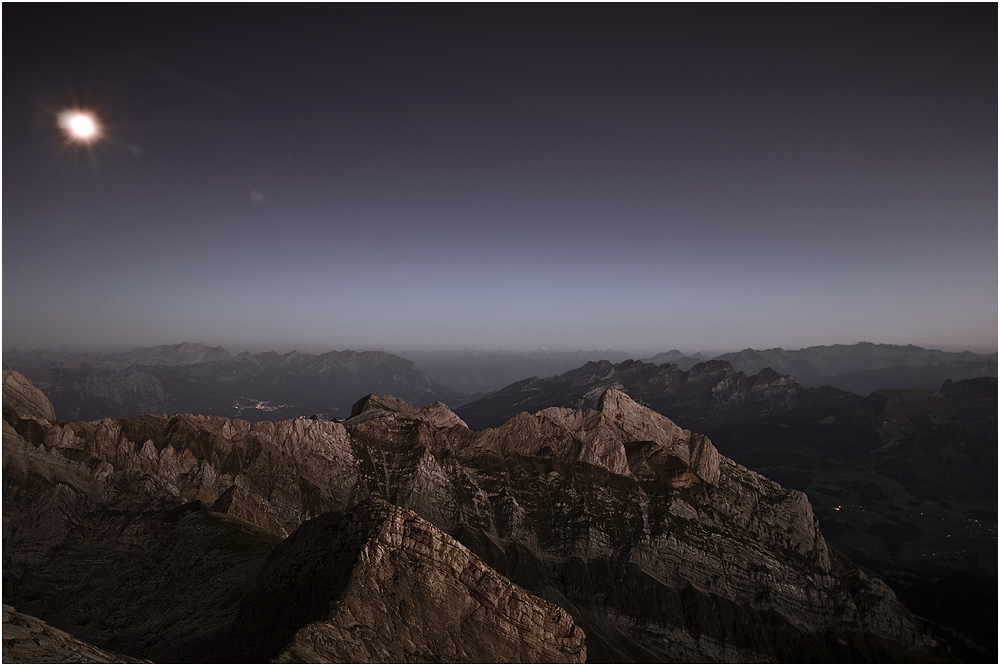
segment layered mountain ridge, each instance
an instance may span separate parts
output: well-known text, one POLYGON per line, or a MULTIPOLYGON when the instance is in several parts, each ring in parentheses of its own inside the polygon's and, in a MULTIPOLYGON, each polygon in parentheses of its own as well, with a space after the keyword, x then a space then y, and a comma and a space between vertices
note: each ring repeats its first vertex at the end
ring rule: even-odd
MULTIPOLYGON (((545 349, 514 352, 476 352, 468 350, 445 352, 408 351, 405 358, 384 352, 331 351, 323 354, 231 353, 223 348, 185 342, 179 344, 137 348, 124 352, 87 352, 63 350, 4 351, 4 369, 20 371, 48 394, 62 416, 80 419, 125 418, 148 412, 180 412, 210 414, 248 420, 278 420, 314 414, 327 418, 344 418, 359 394, 388 393, 419 405, 438 399, 455 407, 529 377, 554 377, 603 358, 617 364, 635 357, 622 351, 554 351, 545 349)), ((952 353, 912 346, 861 344, 788 349, 749 350, 716 356, 714 360, 730 363, 735 371, 752 377, 768 369, 793 377, 804 388, 829 385, 863 395, 882 388, 937 388, 945 381, 997 375, 996 354, 952 353)), ((688 354, 673 350, 644 359, 648 365, 671 364, 686 372, 712 359, 704 353, 688 354)))
POLYGON ((121 354, 79 354, 45 351, 4 353, 4 368, 20 371, 49 396, 61 415, 82 420, 131 417, 143 413, 186 413, 209 414, 252 421, 285 419, 315 414, 328 418, 343 418, 358 395, 374 391, 390 393, 420 404, 435 400, 452 400, 457 394, 427 377, 408 360, 381 351, 334 351, 319 355, 296 352, 251 354, 246 351, 234 356, 221 347, 184 343, 177 345, 135 349, 121 354))
POLYGON ((495 427, 521 411, 533 411, 555 406, 577 409, 593 407, 605 391, 613 389, 625 392, 634 400, 662 414, 669 414, 684 426, 702 431, 710 430, 748 418, 789 411, 796 407, 818 401, 844 403, 860 400, 859 396, 828 387, 817 389, 805 389, 793 378, 766 368, 751 376, 737 371, 727 361, 704 361, 685 371, 673 364, 658 365, 629 359, 616 364, 603 360, 591 362, 559 376, 542 379, 535 377, 515 383, 480 399, 457 408, 456 412, 474 428, 495 427))
POLYGON ((434 380, 476 398, 532 376, 545 378, 564 374, 589 362, 605 359, 615 364, 635 358, 654 365, 673 364, 685 372, 704 361, 717 360, 730 362, 736 371, 752 376, 768 367, 781 374, 793 376, 805 388, 830 385, 845 391, 866 395, 877 389, 894 388, 938 388, 946 379, 957 381, 985 376, 997 376, 997 353, 948 352, 909 345, 876 344, 861 342, 856 344, 816 346, 793 350, 775 348, 762 350, 748 349, 727 353, 684 353, 676 349, 651 355, 611 350, 574 351, 530 350, 519 352, 476 352, 468 350, 432 352, 410 351, 403 353, 434 380))
MULTIPOLYGON (((594 409, 555 408, 518 416, 497 428, 475 433, 442 403, 416 409, 394 397, 372 395, 358 402, 345 424, 305 419, 255 424, 210 416, 149 414, 127 420, 51 421, 42 407, 4 402, 4 602, 94 645, 139 658, 182 660, 190 654, 236 655, 226 649, 250 626, 270 627, 258 598, 214 572, 225 570, 266 586, 268 567, 314 529, 322 532, 327 554, 359 552, 343 543, 347 523, 368 520, 376 542, 412 544, 417 553, 435 552, 451 567, 465 547, 493 571, 470 565, 494 592, 468 608, 495 608, 470 636, 512 636, 531 627, 542 629, 529 652, 505 653, 510 660, 611 660, 734 661, 832 659, 839 661, 948 658, 925 625, 906 610, 884 584, 860 571, 826 544, 805 494, 784 488, 721 455, 707 438, 682 428, 612 388, 600 394, 594 409), (148 553, 190 563, 106 597, 94 590, 95 571, 84 571, 79 562, 96 562, 97 580, 149 563, 133 561, 138 543, 148 553), (210 579, 200 620, 189 612, 191 586, 210 579), (140 609, 155 599, 158 612, 140 609)), ((272 658, 477 660, 480 655, 457 637, 446 617, 424 629, 350 584, 309 585, 295 564, 275 579, 302 591, 329 589, 340 610, 302 617, 261 651, 239 655, 272 658), (368 617, 368 635, 354 620, 368 617)), ((349 570, 412 605, 430 595, 404 582, 429 568, 369 557, 349 570)), ((455 609, 477 594, 475 587, 456 596, 455 609)), ((5 371, 5 389, 28 381, 5 371)), ((318 576, 328 568, 310 555, 318 576)))
POLYGON ((729 361, 738 372, 756 373, 767 367, 783 374, 793 375, 805 386, 831 385, 840 389, 866 395, 877 389, 896 388, 936 388, 947 380, 957 381, 972 378, 997 376, 997 355, 968 352, 947 352, 910 345, 892 345, 861 342, 853 345, 814 346, 795 350, 776 348, 764 350, 745 349, 741 351, 719 355, 716 360, 729 361))
POLYGON ((633 399, 676 420, 682 426, 708 434, 723 453, 787 486, 806 491, 835 546, 883 577, 914 607, 973 641, 963 659, 991 661, 996 651, 995 619, 975 609, 996 607, 997 381, 994 376, 943 382, 939 389, 882 389, 864 397, 830 387, 804 388, 791 377, 766 369, 748 377, 725 361, 705 361, 685 372, 674 366, 628 361, 616 364, 604 361, 589 363, 562 376, 520 381, 455 411, 474 428, 494 425, 522 410, 533 411, 557 407, 582 408, 591 406, 604 389, 615 388, 628 393, 633 399))

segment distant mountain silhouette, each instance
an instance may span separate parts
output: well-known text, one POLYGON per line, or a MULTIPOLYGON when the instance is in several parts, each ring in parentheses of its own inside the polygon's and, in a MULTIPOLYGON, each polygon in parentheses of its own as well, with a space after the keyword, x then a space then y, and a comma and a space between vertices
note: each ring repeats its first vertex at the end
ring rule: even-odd
POLYGON ((716 359, 730 362, 736 370, 754 374, 767 366, 780 373, 794 376, 802 386, 828 385, 864 395, 881 388, 938 388, 946 379, 957 381, 976 377, 997 376, 997 355, 978 354, 968 351, 955 353, 923 348, 912 345, 902 346, 863 342, 853 345, 814 346, 797 350, 769 349, 760 351, 748 348, 741 351, 720 355, 716 359))
POLYGON ((591 361, 609 359, 615 363, 633 357, 625 351, 601 350, 552 351, 545 349, 521 351, 498 351, 492 352, 468 350, 432 352, 422 351, 403 351, 398 353, 414 362, 418 368, 434 380, 467 396, 491 392, 528 377, 536 376, 545 377, 561 374, 591 361))
POLYGON ((285 419, 316 414, 328 418, 346 418, 356 397, 368 393, 392 393, 417 403, 438 400, 454 401, 458 394, 428 378, 409 361, 385 352, 334 351, 319 355, 292 352, 282 355, 273 352, 232 355, 222 348, 186 343, 178 345, 134 349, 120 354, 105 354, 40 351, 24 353, 15 351, 5 354, 4 369, 18 370, 50 396, 58 414, 74 419, 127 418, 142 413, 201 413, 253 421, 285 419))
MULTIPOLYGON (((947 379, 955 381, 983 376, 997 376, 997 354, 953 353, 908 346, 861 343, 853 345, 814 346, 797 350, 772 349, 762 350, 747 349, 726 354, 686 353, 676 349, 641 358, 644 362, 656 365, 673 364, 683 371, 690 370, 699 363, 710 360, 728 361, 736 371, 751 376, 766 368, 791 376, 803 387, 832 386, 864 396, 879 388, 938 388, 947 379)), ((537 350, 487 352, 467 350, 429 352, 425 351, 408 351, 399 353, 412 361, 432 379, 464 395, 479 397, 529 377, 547 378, 563 374, 592 361, 606 360, 616 363, 639 356, 623 351, 598 350, 556 351, 541 349, 537 350)))
POLYGON ((480 399, 457 408, 456 413, 474 429, 497 427, 520 411, 534 412, 552 406, 581 409, 593 406, 605 389, 612 388, 622 390, 639 403, 669 417, 683 427, 711 434, 712 428, 754 416, 787 411, 799 405, 820 402, 842 403, 860 400, 859 396, 835 389, 806 389, 789 377, 766 368, 751 376, 735 370, 729 362, 715 360, 699 363, 686 372, 673 364, 658 365, 629 360, 616 364, 603 360, 589 363, 561 375, 544 379, 534 377, 517 382, 480 399))
POLYGON ((643 360, 649 363, 658 364, 672 363, 676 365, 682 370, 687 371, 699 363, 710 360, 709 356, 700 352, 689 355, 675 349, 670 351, 658 354, 643 360))

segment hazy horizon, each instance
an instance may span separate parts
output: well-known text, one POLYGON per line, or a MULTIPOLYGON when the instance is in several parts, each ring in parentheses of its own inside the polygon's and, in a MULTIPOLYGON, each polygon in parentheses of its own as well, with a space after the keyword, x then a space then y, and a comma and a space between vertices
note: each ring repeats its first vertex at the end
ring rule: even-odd
POLYGON ((871 342, 993 354, 998 349, 996 5, 533 5, 65 6, 9 4, 3 102, 3 349, 200 343, 274 350, 386 349, 741 350, 871 342), (91 144, 69 140, 58 122, 68 108, 92 112, 101 131, 91 144))
MULTIPOLYGON (((754 347, 740 347, 713 349, 705 348, 701 349, 672 347, 646 349, 603 347, 551 347, 495 348, 451 347, 368 347, 356 345, 336 346, 275 344, 271 345, 249 345, 238 343, 213 342, 209 343, 196 340, 183 340, 179 342, 162 342, 147 344, 88 346, 66 344, 42 347, 22 347, 4 344, 3 354, 14 351, 23 352, 46 350, 106 354, 123 353, 139 348, 146 348, 184 344, 202 344, 208 347, 222 347, 234 355, 245 351, 254 354, 272 352, 282 355, 295 352, 317 355, 351 350, 356 352, 379 351, 391 353, 405 358, 408 353, 430 354, 434 353, 449 354, 519 354, 543 352, 558 353, 591 352, 611 352, 619 354, 634 354, 635 359, 646 358, 670 351, 679 351, 686 355, 703 354, 711 358, 748 349, 763 351, 774 349, 794 351, 810 347, 839 345, 850 346, 863 343, 880 344, 895 344, 860 340, 849 343, 834 343, 796 347, 777 345, 754 347)), ((908 343, 921 348, 952 353, 967 352, 988 355, 997 353, 997 349, 978 349, 967 347, 951 347, 931 346, 908 343)))

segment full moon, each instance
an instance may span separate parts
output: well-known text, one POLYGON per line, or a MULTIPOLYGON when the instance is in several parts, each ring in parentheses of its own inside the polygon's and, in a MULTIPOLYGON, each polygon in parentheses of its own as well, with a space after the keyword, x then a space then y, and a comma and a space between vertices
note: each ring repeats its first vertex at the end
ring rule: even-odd
POLYGON ((100 128, 97 121, 91 113, 75 110, 62 112, 59 117, 59 123, 66 134, 73 141, 89 143, 97 138, 100 133, 100 128))

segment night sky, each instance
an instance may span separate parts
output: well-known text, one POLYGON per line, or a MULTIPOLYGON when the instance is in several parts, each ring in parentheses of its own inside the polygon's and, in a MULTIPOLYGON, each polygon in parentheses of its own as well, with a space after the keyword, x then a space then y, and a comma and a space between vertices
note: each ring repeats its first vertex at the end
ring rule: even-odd
POLYGON ((3 346, 23 349, 66 344, 96 347, 198 342, 250 349, 562 348, 699 351, 877 342, 988 352, 997 351, 997 5, 534 5, 66 6, 5 4, 3 78, 3 346), (103 132, 92 144, 70 143, 58 123, 59 113, 74 107, 94 112, 103 132))

